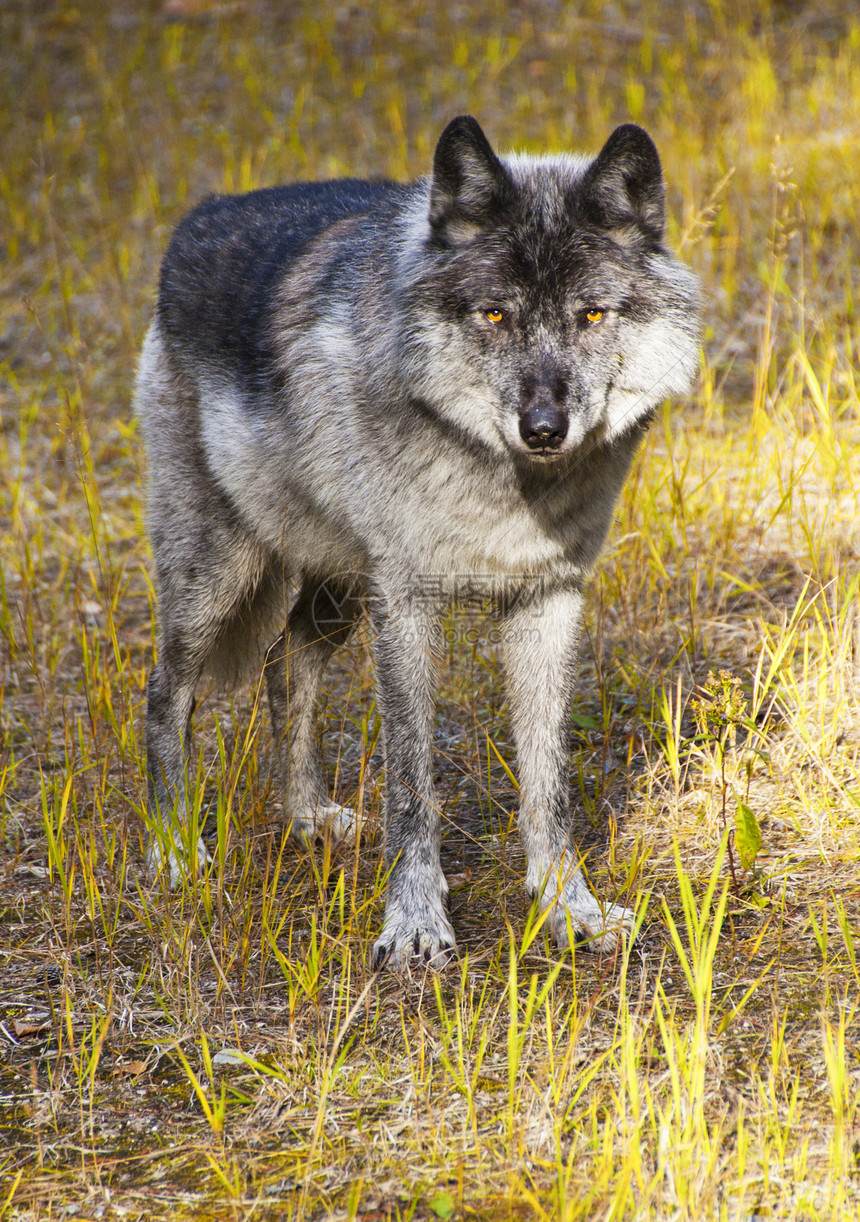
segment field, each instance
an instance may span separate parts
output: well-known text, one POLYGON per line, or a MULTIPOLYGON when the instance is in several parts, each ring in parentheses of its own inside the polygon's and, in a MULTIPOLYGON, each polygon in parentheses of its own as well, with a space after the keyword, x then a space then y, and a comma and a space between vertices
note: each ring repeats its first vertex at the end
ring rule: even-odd
POLYGON ((618 0, 352 4, 179 1, 12 2, 0 7, 0 728, 0 1219, 157 1219, 860 1219, 860 415, 857 306, 860 297, 860 20, 846 3, 618 0), (382 922, 381 756, 367 631, 339 654, 329 674, 321 726, 334 794, 363 808, 369 827, 359 848, 305 850, 286 838, 269 770, 268 713, 258 687, 202 698, 195 716, 195 805, 215 861, 210 874, 169 895, 144 870, 143 696, 155 641, 155 606, 142 510, 143 452, 128 404, 169 228, 203 194, 340 174, 410 177, 425 173, 446 120, 474 112, 497 147, 598 150, 615 123, 636 120, 655 137, 669 186, 670 242, 703 278, 706 322, 701 378, 692 396, 661 413, 638 458, 590 593, 580 681, 571 723, 571 772, 582 850, 596 892, 638 906, 642 934, 626 956, 554 950, 523 892, 513 760, 493 621, 452 612, 438 718, 438 784, 445 811, 443 854, 462 959, 439 974, 372 974, 367 955, 382 922))

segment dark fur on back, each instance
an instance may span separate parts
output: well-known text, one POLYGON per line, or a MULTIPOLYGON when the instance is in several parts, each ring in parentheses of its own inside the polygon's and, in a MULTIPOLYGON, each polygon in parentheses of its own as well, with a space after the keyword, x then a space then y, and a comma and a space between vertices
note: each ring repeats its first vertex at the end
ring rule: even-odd
POLYGON ((393 212, 406 189, 394 183, 345 180, 261 189, 241 196, 212 196, 202 203, 178 225, 171 239, 162 265, 157 315, 165 335, 203 363, 229 364, 252 385, 264 370, 274 369, 274 354, 266 323, 275 307, 284 272, 309 241, 335 223, 351 216, 393 212))

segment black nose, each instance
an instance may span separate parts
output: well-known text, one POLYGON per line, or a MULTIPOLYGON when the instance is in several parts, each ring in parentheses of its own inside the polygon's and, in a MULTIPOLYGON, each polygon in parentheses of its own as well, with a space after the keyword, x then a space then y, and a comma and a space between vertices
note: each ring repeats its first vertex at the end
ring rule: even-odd
POLYGON ((528 410, 521 414, 519 426, 521 436, 528 447, 535 450, 550 449, 554 450, 560 447, 568 431, 568 414, 559 407, 542 405, 528 410))

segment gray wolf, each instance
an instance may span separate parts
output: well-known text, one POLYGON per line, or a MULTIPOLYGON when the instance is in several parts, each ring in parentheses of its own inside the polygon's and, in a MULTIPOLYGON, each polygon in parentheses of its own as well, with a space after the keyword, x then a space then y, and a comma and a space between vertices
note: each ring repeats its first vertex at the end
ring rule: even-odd
POLYGON ((440 857, 440 816, 432 781, 434 670, 446 602, 467 585, 498 591, 510 713, 519 771, 519 826, 527 858, 526 883, 560 944, 573 933, 593 948, 611 948, 634 928, 630 909, 598 901, 588 888, 571 832, 567 742, 585 583, 606 535, 623 481, 656 405, 690 388, 698 366, 699 298, 696 279, 664 245, 664 180, 651 137, 634 124, 616 128, 598 155, 498 156, 473 117, 451 121, 438 140, 430 176, 412 184, 353 180, 300 184, 205 200, 177 227, 164 258, 156 313, 143 348, 135 399, 149 458, 149 522, 157 575, 160 627, 158 659, 149 678, 146 719, 152 866, 178 874, 207 860, 203 844, 189 846, 185 772, 195 688, 204 670, 225 685, 263 665, 288 820, 298 837, 353 834, 357 816, 329 799, 314 744, 313 714, 324 666, 366 604, 372 628, 386 774, 387 907, 374 952, 375 964, 442 963, 456 948, 440 857))

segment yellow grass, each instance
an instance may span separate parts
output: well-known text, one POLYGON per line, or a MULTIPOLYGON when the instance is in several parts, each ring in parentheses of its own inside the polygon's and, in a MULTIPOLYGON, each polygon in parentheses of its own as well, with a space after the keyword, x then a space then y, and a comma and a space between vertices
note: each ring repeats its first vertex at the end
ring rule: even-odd
POLYGON ((0 13, 0 452, 3 530, 0 539, 0 1050, 0 1218, 286 1218, 841 1219, 860 1217, 859 745, 860 741, 860 447, 855 300, 860 292, 860 21, 846 4, 616 3, 303 4, 174 0, 148 5, 6 5, 0 13), (499 147, 597 149, 616 122, 635 119, 656 138, 669 184, 670 238, 704 279, 707 326, 700 386, 659 418, 636 464, 592 592, 573 730, 572 778, 586 863, 598 893, 639 904, 643 936, 626 959, 555 953, 523 896, 511 749, 491 622, 453 617, 437 739, 454 923, 465 958, 439 977, 372 977, 367 953, 381 922, 380 751, 366 641, 348 647, 332 671, 322 714, 334 790, 370 815, 371 834, 357 850, 305 852, 285 839, 268 771, 268 719, 256 689, 204 701, 196 716, 195 806, 216 860, 210 876, 171 896, 151 887, 142 865, 142 702, 154 643, 153 598, 141 511, 141 450, 128 398, 169 227, 204 193, 338 174, 409 176, 425 172, 445 120, 472 111, 499 147), (707 728, 701 687, 722 670, 739 681, 745 712, 732 733, 707 728), (755 815, 763 845, 749 868, 727 839, 739 799, 755 815))

